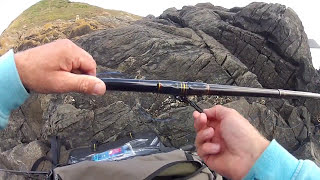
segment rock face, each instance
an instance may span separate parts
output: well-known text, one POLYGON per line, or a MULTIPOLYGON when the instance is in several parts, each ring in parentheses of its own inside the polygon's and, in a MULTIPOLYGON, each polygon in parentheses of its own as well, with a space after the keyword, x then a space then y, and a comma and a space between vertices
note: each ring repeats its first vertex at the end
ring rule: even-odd
MULTIPOLYGON (((173 8, 167 9, 159 18, 149 16, 128 26, 112 29, 97 31, 81 37, 76 40, 77 44, 89 52, 97 62, 99 71, 117 71, 132 78, 159 79, 168 79, 184 81, 202 81, 208 83, 213 83, 252 87, 277 88, 319 92, 319 75, 313 67, 306 35, 301 22, 293 10, 279 4, 251 3, 247 7, 227 9, 209 4, 199 4, 195 6, 186 6, 179 10, 173 8)), ((92 139, 102 142, 113 141, 121 137, 143 131, 153 130, 159 135, 166 145, 177 147, 193 143, 195 136, 193 125, 192 113, 194 109, 176 101, 173 97, 165 95, 137 93, 113 92, 108 92, 102 97, 97 97, 73 93, 58 95, 41 95, 33 93, 30 99, 18 110, 12 114, 8 128, 0 133, 1 141, 0 147, 4 154, 12 148, 20 148, 21 144, 31 143, 35 140, 46 141, 49 135, 58 135, 64 139, 66 149, 88 145, 92 139)), ((317 140, 320 136, 319 131, 319 101, 308 99, 291 100, 262 98, 243 98, 210 96, 190 97, 205 109, 217 104, 224 104, 237 110, 243 115, 265 136, 270 140, 275 139, 286 148, 300 158, 309 158, 318 163, 318 158, 319 145, 317 140)), ((10 167, 11 159, 0 155, 0 159, 6 167, 10 167)))

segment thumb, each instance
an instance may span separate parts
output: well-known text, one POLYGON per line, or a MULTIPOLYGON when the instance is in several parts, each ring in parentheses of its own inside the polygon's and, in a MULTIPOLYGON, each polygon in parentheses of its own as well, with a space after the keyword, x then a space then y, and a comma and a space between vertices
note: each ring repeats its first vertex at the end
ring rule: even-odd
POLYGON ((94 95, 102 95, 105 93, 106 89, 104 82, 94 76, 84 75, 76 74, 65 72, 66 73, 62 82, 64 82, 64 86, 63 91, 66 92, 76 92, 89 94, 94 95))

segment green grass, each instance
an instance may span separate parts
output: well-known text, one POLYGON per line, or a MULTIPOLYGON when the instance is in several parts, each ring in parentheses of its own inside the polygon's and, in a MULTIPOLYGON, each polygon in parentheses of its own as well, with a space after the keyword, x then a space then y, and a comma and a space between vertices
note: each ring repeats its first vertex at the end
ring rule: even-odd
POLYGON ((134 18, 139 19, 139 16, 134 15, 120 11, 112 10, 108 10, 98 7, 87 4, 70 2, 67 0, 42 0, 32 6, 26 10, 16 19, 10 24, 9 29, 18 29, 25 26, 27 27, 31 27, 35 25, 42 25, 48 22, 59 19, 66 20, 75 19, 78 14, 80 18, 91 17, 101 15, 105 12, 109 13, 112 16, 130 15, 134 18))

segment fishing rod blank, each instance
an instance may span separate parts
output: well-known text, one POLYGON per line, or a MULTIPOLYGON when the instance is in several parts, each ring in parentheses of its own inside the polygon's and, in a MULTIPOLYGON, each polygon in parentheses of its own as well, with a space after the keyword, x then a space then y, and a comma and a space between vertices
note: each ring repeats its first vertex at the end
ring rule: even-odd
POLYGON ((146 80, 134 79, 112 78, 99 78, 106 84, 107 90, 120 91, 150 92, 155 93, 168 94, 181 96, 196 95, 209 95, 232 96, 238 96, 261 97, 284 98, 297 98, 301 97, 306 98, 315 98, 320 99, 320 94, 316 93, 278 89, 251 88, 247 87, 242 87, 227 85, 210 84, 199 82, 186 82, 166 80, 146 80))

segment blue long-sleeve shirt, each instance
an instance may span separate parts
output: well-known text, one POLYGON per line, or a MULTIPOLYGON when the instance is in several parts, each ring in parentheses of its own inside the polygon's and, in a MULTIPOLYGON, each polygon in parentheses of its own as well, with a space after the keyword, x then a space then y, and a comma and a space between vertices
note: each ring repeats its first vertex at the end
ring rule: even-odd
POLYGON ((24 103, 24 101, 28 98, 29 94, 28 93, 24 87, 20 79, 15 63, 14 58, 14 54, 12 50, 11 50, 4 55, 0 57, 0 129, 2 129, 6 127, 8 123, 8 121, 11 111, 17 108, 24 103))
MULTIPOLYGON (((298 179, 320 179, 320 170, 315 163, 309 160, 298 160, 288 152, 274 140, 273 140, 256 162, 244 179, 249 180, 258 179, 260 180, 289 179, 293 180, 298 179)), ((6 127, 8 123, 10 112, 20 106, 27 99, 29 95, 23 85, 21 81, 15 64, 13 51, 11 50, 0 58, 0 128, 2 129, 6 127)))
POLYGON ((320 179, 320 170, 318 166, 313 162, 309 160, 298 160, 274 140, 273 140, 262 154, 255 163, 254 165, 244 179, 247 180, 272 180, 279 179, 284 180, 288 179, 293 180, 301 180, 299 179, 309 180, 320 179))

